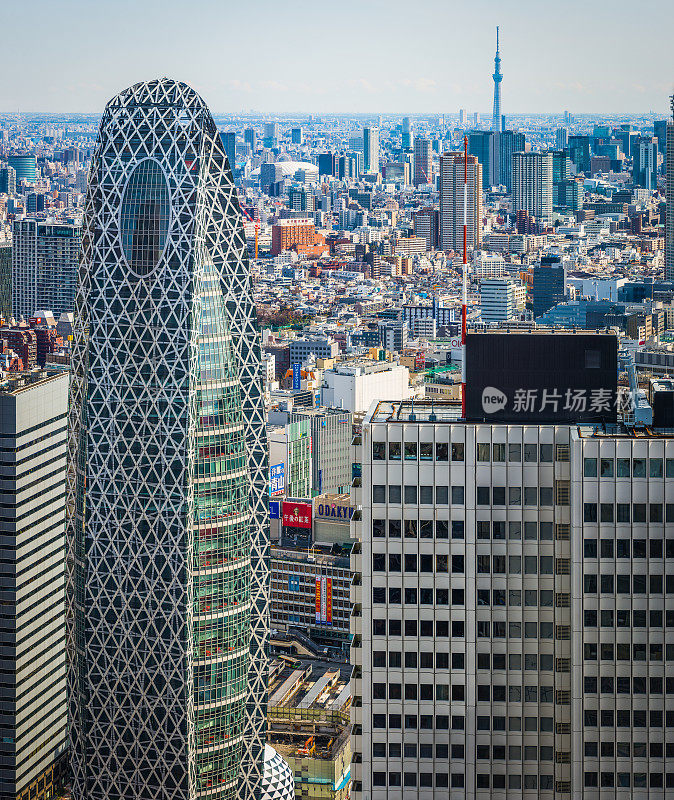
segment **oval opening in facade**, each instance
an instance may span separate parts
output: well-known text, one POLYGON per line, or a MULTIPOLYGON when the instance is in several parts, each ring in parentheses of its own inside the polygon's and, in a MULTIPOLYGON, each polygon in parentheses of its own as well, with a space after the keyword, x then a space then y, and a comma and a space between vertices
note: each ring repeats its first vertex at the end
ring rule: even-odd
POLYGON ((145 159, 136 166, 129 179, 126 186, 120 212, 120 232, 122 248, 129 267, 137 274, 142 276, 146 275, 156 267, 163 253, 168 234, 170 219, 170 201, 169 188, 160 163, 153 159, 145 159))

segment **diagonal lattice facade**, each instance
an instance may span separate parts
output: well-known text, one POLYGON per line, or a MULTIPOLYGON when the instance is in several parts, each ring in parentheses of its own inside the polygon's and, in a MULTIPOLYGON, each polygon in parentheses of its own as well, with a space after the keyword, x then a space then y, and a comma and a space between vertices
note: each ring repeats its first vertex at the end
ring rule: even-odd
POLYGON ((259 345, 241 216, 228 162, 216 127, 202 99, 187 85, 163 79, 137 84, 117 96, 106 107, 93 160, 86 206, 74 338, 68 512, 70 704, 74 797, 84 800, 108 800, 112 786, 119 800, 174 800, 259 796, 262 778, 266 717, 268 563, 267 462, 259 345))

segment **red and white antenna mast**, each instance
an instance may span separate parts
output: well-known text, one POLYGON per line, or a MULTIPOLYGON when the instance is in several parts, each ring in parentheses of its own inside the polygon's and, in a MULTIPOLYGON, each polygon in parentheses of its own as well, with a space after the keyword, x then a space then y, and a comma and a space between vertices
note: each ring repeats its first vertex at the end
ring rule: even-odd
POLYGON ((467 215, 468 197, 467 174, 467 136, 464 136, 464 181, 463 204, 464 217, 463 232, 463 275, 461 319, 462 373, 461 398, 462 406, 462 418, 466 420, 466 345, 467 323, 467 293, 468 289, 467 276, 467 215))

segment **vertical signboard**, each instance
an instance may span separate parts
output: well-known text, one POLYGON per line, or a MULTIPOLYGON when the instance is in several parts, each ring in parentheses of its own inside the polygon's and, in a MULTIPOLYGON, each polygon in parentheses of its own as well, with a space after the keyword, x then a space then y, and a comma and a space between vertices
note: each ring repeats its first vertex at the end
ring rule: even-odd
POLYGON ((321 623, 326 625, 327 621, 327 581, 326 576, 322 576, 321 581, 321 623))
POLYGON ((327 615, 326 622, 328 626, 332 626, 332 579, 327 577, 326 604, 326 611, 327 615))
POLYGON ((315 612, 316 624, 320 624, 321 618, 321 582, 320 577, 316 577, 315 584, 315 612))
POLYGON ((276 496, 284 493, 284 463, 278 463, 280 464, 271 465, 269 469, 269 490, 270 496, 276 496))
POLYGON ((292 367, 293 373, 293 390, 301 390, 301 363, 293 363, 292 367))

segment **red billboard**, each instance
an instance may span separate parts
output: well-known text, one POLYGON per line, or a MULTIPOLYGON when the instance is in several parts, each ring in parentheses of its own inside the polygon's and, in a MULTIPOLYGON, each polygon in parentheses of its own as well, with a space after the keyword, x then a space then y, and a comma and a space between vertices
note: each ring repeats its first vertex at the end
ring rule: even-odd
POLYGON ((311 503, 307 503, 284 500, 282 506, 282 526, 311 529, 312 525, 312 507, 311 503))

